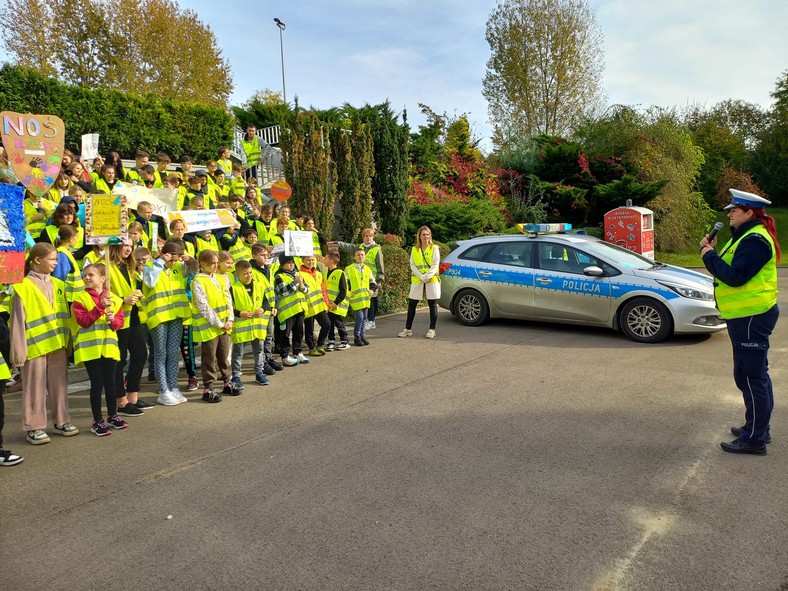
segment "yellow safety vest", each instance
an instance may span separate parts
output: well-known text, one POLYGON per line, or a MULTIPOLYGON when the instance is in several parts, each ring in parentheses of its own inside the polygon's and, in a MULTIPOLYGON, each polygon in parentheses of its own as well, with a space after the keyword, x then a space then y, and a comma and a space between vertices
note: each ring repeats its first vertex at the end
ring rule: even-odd
POLYGON ((252 297, 250 297, 245 285, 239 280, 234 281, 231 286, 234 308, 239 311, 247 311, 254 312, 260 309, 265 309, 265 313, 261 316, 257 316, 247 319, 236 317, 233 325, 232 340, 234 344, 249 342, 256 339, 261 341, 265 339, 270 316, 270 304, 267 293, 267 282, 263 276, 264 285, 257 277, 253 277, 252 288, 252 297), (268 309, 265 308, 268 302, 268 309))
POLYGON ((380 246, 376 244, 369 247, 367 247, 362 243, 358 246, 365 251, 365 264, 370 268, 373 278, 377 279, 378 275, 377 260, 377 255, 380 250, 380 246))
POLYGON ((127 281, 119 266, 111 262, 109 271, 110 275, 110 287, 111 293, 119 297, 123 302, 122 307, 124 315, 124 320, 123 329, 129 328, 130 324, 130 319, 133 305, 125 303, 125 298, 134 292, 136 288, 136 282, 137 272, 134 270, 129 270, 129 275, 131 282, 127 281))
POLYGON ((724 319, 735 319, 764 313, 773 307, 777 302, 777 292, 776 251, 773 240, 764 226, 759 224, 754 226, 746 232, 734 243, 731 238, 723 249, 721 257, 723 261, 730 265, 738 246, 744 238, 751 234, 759 234, 765 238, 771 246, 772 254, 769 260, 753 278, 743 285, 738 287, 728 286, 719 279, 715 279, 715 299, 721 315, 724 319))
POLYGON ((49 217, 57 206, 50 200, 43 198, 40 199, 40 203, 44 219, 37 221, 30 221, 31 217, 39 214, 36 204, 38 200, 32 201, 26 197, 23 201, 23 208, 26 221, 26 229, 35 240, 39 237, 46 226, 46 218, 49 217))
POLYGON ((84 291, 84 282, 78 265, 75 259, 66 246, 57 247, 57 251, 66 255, 72 266, 65 279, 65 293, 67 302, 73 302, 75 294, 84 291))
MULTIPOLYGON (((47 225, 45 230, 50 240, 50 243, 54 246, 56 240, 59 232, 59 227, 54 225, 47 225)), ((77 246, 73 248, 69 247, 69 251, 73 252, 77 250, 84 244, 84 230, 81 226, 77 226, 77 246)))
MULTIPOLYGON (((144 308, 148 328, 152 329, 164 322, 173 320, 190 318, 191 314, 188 298, 186 292, 186 278, 183 273, 182 262, 170 268, 165 267, 159 275, 156 283, 152 289, 143 282, 144 308)), ((146 265, 152 267, 152 261, 146 265)))
MULTIPOLYGON (((99 359, 103 357, 119 361, 120 356, 116 331, 110 328, 110 324, 105 315, 101 315, 91 326, 84 328, 79 326, 73 318, 72 333, 74 348, 74 362, 78 365, 83 365, 85 361, 99 359)), ((81 303, 89 312, 97 306, 88 291, 83 291, 75 297, 74 301, 81 303)), ((116 314, 122 309, 122 301, 117 295, 109 294, 112 301, 112 308, 116 314)))
POLYGON ((369 287, 372 276, 369 268, 365 265, 361 274, 355 265, 350 265, 345 268, 345 273, 348 283, 348 290, 350 294, 349 305, 351 310, 356 310, 365 309, 370 307, 370 292, 369 287))
POLYGON ((1 353, 0 354, 0 381, 4 381, 11 378, 11 373, 9 368, 6 362, 1 353))
POLYGON ((251 249, 247 247, 245 241, 239 236, 234 245, 228 249, 228 253, 232 256, 234 261, 247 260, 251 260, 251 249))
MULTIPOLYGON (((339 288, 340 280, 343 275, 342 269, 336 268, 329 271, 326 280, 326 289, 329 301, 333 303, 339 294, 339 288)), ((330 313, 342 317, 346 316, 348 309, 348 300, 346 296, 337 306, 335 310, 330 311, 330 313)))
POLYGON ((20 283, 13 285, 15 296, 20 298, 23 304, 25 312, 25 330, 28 360, 43 356, 66 347, 70 316, 65 297, 65 287, 62 281, 51 276, 53 291, 53 304, 49 302, 41 291, 28 277, 20 283))
MULTIPOLYGON (((279 300, 277 310, 277 318, 280 323, 284 323, 288 319, 306 310, 306 301, 303 293, 299 288, 295 293, 284 297, 279 300)), ((276 275, 281 276, 284 283, 289 284, 294 281, 292 276, 283 272, 276 275)))
POLYGON ((90 264, 99 263, 103 263, 104 259, 103 255, 92 250, 85 255, 82 261, 82 268, 83 268, 90 264))
POLYGON ((143 185, 143 182, 140 173, 135 167, 126 171, 125 180, 126 181, 132 184, 143 185))
POLYGON ((306 303, 305 312, 305 317, 311 317, 323 311, 328 310, 323 295, 322 287, 323 279, 320 271, 315 271, 315 278, 309 273, 299 271, 310 291, 305 296, 306 303))
POLYGON ((256 165, 260 162, 261 150, 258 137, 255 135, 251 141, 246 141, 245 136, 242 140, 242 144, 247 160, 246 166, 251 167, 256 165))
POLYGON ((198 254, 204 250, 212 250, 218 253, 221 249, 218 241, 213 233, 211 233, 210 239, 206 240, 203 237, 199 235, 195 237, 195 252, 198 254))
MULTIPOLYGON (((193 293, 193 284, 196 282, 202 285, 207 296, 209 305, 218 315, 222 323, 226 323, 230 315, 229 305, 222 287, 218 287, 209 276, 201 274, 194 277, 192 284, 192 300, 191 305, 193 342, 198 343, 210 341, 224 333, 224 329, 212 326, 208 321, 199 311, 194 302, 193 293)), ((226 285, 227 278, 218 274, 214 276, 219 286, 226 285)))
MULTIPOLYGON (((110 194, 111 190, 107 182, 102 178, 100 178, 95 181, 94 185, 96 189, 96 193, 103 193, 110 194)), ((117 185, 117 181, 113 187, 117 185)))
MULTIPOLYGON (((418 247, 412 247, 411 254, 414 263, 421 273, 426 273, 432 267, 432 261, 434 245, 430 245, 423 251, 418 247)), ((414 284, 421 283, 421 279, 411 274, 411 283, 414 284)), ((429 282, 438 282, 439 278, 437 274, 430 278, 429 282)))

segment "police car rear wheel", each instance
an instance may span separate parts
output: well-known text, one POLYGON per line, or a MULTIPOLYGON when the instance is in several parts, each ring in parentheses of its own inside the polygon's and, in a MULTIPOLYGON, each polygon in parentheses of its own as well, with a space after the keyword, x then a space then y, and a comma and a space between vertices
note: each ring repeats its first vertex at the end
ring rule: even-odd
POLYGON ((664 305, 657 301, 647 298, 635 298, 624 305, 621 311, 620 322, 622 332, 633 341, 647 343, 657 343, 668 337, 673 332, 673 322, 670 313, 664 305))
POLYGON ((466 290, 459 293, 455 301, 454 312, 461 323, 467 326, 478 326, 484 324, 489 318, 489 307, 484 297, 479 293, 473 290, 466 290))

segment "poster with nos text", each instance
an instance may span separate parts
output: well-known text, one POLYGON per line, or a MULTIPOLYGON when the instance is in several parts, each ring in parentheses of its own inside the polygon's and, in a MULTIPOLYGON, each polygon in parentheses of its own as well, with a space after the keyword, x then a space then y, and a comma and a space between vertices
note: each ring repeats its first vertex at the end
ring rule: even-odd
POLYGON ((25 218, 23 211, 24 188, 16 185, 0 184, 0 283, 5 284, 20 283, 24 277, 24 270, 26 239, 25 218))
POLYGON ((90 245, 123 244, 129 244, 128 228, 129 224, 128 215, 128 209, 125 204, 125 199, 119 195, 90 195, 86 197, 85 212, 86 225, 85 230, 85 244, 90 245))

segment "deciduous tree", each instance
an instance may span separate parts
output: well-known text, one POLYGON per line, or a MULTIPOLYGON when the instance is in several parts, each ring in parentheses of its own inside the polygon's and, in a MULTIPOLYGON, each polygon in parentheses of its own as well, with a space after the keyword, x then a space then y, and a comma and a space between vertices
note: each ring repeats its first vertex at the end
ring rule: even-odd
POLYGON ((602 101, 601 78, 603 67, 602 33, 586 0, 500 0, 488 19, 486 37, 491 49, 482 91, 488 102, 491 121, 494 127, 494 142, 500 146, 519 136, 540 134, 565 135, 578 115, 594 111, 602 101))

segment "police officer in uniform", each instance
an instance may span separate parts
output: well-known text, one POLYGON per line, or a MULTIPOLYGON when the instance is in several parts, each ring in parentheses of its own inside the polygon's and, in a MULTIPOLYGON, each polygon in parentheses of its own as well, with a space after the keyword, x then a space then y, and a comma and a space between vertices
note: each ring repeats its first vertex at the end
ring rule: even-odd
POLYGON ((726 321, 733 349, 734 377, 737 386, 742 392, 746 409, 744 425, 732 427, 731 432, 737 437, 733 441, 721 443, 722 450, 730 453, 763 455, 767 454, 766 443, 770 442, 769 424, 774 402, 772 384, 768 371, 768 359, 769 337, 775 327, 779 314, 777 303, 777 273, 776 266, 781 254, 777 239, 774 219, 765 214, 765 206, 772 202, 752 193, 731 189, 732 203, 727 207, 732 236, 718 255, 715 250, 716 238, 710 243, 707 236, 700 241, 704 265, 715 278, 715 298, 721 314, 726 321))

